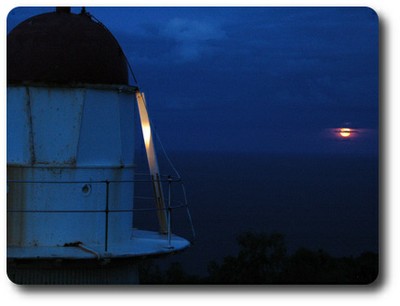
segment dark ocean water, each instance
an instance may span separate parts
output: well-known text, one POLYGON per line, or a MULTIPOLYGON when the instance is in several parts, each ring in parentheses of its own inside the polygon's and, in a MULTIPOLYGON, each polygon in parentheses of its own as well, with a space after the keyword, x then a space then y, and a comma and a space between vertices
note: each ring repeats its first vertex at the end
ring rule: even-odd
MULTIPOLYGON (((162 268, 173 262, 180 262, 188 273, 202 275, 206 275, 208 262, 212 260, 221 261, 226 255, 235 255, 237 251, 236 236, 246 231, 271 233, 276 232, 284 234, 289 254, 301 246, 314 250, 322 249, 333 256, 356 256, 365 251, 378 252, 378 218, 379 207, 378 158, 370 158, 357 156, 279 155, 235 153, 186 153, 169 154, 185 183, 191 213, 196 233, 196 239, 194 245, 183 253, 156 260, 162 268)), ((176 216, 174 227, 176 233, 190 237, 189 227, 183 214, 176 216)))

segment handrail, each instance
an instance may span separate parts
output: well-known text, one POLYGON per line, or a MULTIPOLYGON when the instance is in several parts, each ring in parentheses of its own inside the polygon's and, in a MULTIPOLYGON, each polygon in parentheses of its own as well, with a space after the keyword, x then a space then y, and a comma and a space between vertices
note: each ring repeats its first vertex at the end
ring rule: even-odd
MULTIPOLYGON (((167 210, 167 208, 162 209, 153 207, 154 208, 143 208, 121 209, 110 209, 88 210, 29 210, 25 209, 21 210, 17 210, 9 209, 7 207, 7 212, 20 213, 89 213, 110 212, 137 212, 152 211, 156 211, 167 210)), ((180 208, 185 208, 188 206, 186 205, 179 205, 175 206, 171 206, 170 209, 172 210, 180 208)))
MULTIPOLYGON (((53 184, 75 184, 104 183, 131 183, 148 182, 152 182, 152 179, 134 179, 132 180, 101 180, 79 181, 48 181, 46 180, 42 181, 34 180, 36 181, 30 180, 7 180, 7 183, 32 183, 53 184)), ((174 182, 182 182, 181 178, 176 178, 171 181, 174 182)), ((163 182, 169 182, 168 178, 164 179, 161 179, 158 181, 163 182)))
MULTIPOLYGON (((185 188, 181 178, 175 177, 168 175, 161 175, 159 179, 160 183, 168 183, 168 190, 167 205, 163 208, 152 207, 146 208, 136 208, 134 207, 130 209, 111 209, 107 206, 105 209, 83 210, 85 209, 79 210, 58 210, 54 209, 50 210, 41 210, 37 209, 29 210, 27 209, 15 210, 7 208, 7 212, 12 213, 105 213, 105 214, 117 212, 143 212, 147 211, 151 212, 164 211, 167 217, 167 238, 169 246, 171 246, 172 227, 171 216, 173 211, 177 209, 186 208, 186 212, 192 233, 193 241, 195 238, 195 232, 187 200, 185 188), (183 200, 179 201, 172 198, 172 184, 180 183, 182 187, 182 192, 183 200)), ((151 183, 152 179, 149 177, 148 179, 136 178, 129 180, 89 180, 67 181, 49 181, 45 180, 41 181, 35 180, 7 180, 7 184, 86 184, 105 184, 109 187, 109 184, 128 183, 151 183)), ((133 196, 133 199, 149 201, 154 201, 154 197, 148 196, 142 196, 133 196)), ((134 176, 150 176, 147 174, 137 174, 134 176)), ((108 201, 109 195, 107 191, 105 195, 108 201)))

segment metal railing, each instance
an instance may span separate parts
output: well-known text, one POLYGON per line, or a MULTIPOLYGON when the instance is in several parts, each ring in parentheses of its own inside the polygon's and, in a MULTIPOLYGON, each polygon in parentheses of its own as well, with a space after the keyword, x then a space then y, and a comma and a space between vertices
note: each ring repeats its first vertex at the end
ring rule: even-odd
MULTIPOLYGON (((167 230, 166 237, 169 246, 171 246, 172 232, 172 213, 179 209, 184 209, 189 223, 192 239, 187 239, 193 243, 195 239, 195 232, 188 204, 185 187, 181 179, 176 177, 162 175, 158 179, 160 184, 164 186, 166 191, 164 197, 166 206, 162 209, 157 208, 154 203, 155 199, 152 195, 134 195, 132 198, 132 208, 128 209, 119 209, 111 208, 110 189, 111 184, 133 183, 132 189, 139 184, 152 184, 153 181, 149 174, 135 174, 135 178, 131 180, 79 180, 75 181, 20 180, 7 180, 7 194, 12 191, 14 184, 53 184, 57 185, 78 184, 83 185, 82 192, 90 193, 93 184, 104 184, 105 188, 105 196, 104 194, 105 205, 104 209, 15 209, 11 208, 7 204, 7 212, 10 213, 105 213, 105 249, 107 252, 108 244, 108 231, 109 213, 129 213, 146 212, 153 212, 164 211, 167 218, 167 230), (181 199, 177 200, 173 198, 173 188, 178 185, 181 187, 181 199), (145 207, 150 205, 149 203, 144 207, 137 207, 140 202, 153 202, 152 207, 145 207)), ((132 218, 132 226, 134 222, 132 218)))

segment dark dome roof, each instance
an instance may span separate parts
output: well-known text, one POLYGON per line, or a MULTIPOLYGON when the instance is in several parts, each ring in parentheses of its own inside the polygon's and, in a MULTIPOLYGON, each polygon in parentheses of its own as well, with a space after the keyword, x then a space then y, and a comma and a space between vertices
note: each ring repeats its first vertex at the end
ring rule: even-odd
POLYGON ((79 84, 83 83, 96 84, 121 84, 128 85, 128 70, 126 60, 122 50, 113 35, 102 25, 92 20, 92 18, 85 14, 78 15, 67 12, 58 11, 53 13, 49 13, 35 16, 24 21, 9 33, 7 40, 7 75, 8 83, 13 84, 24 82, 31 82, 65 84, 79 84))

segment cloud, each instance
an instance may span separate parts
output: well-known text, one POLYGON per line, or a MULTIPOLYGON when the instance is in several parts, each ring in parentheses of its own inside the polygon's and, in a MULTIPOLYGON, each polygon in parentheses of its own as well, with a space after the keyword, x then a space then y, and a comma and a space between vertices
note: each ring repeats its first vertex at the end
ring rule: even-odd
POLYGON ((167 22, 167 24, 161 29, 160 34, 165 37, 173 40, 175 44, 174 52, 177 57, 176 60, 185 62, 188 61, 195 61, 199 59, 204 55, 212 52, 213 48, 212 42, 227 38, 225 32, 216 24, 208 22, 178 18, 174 18, 167 22))

